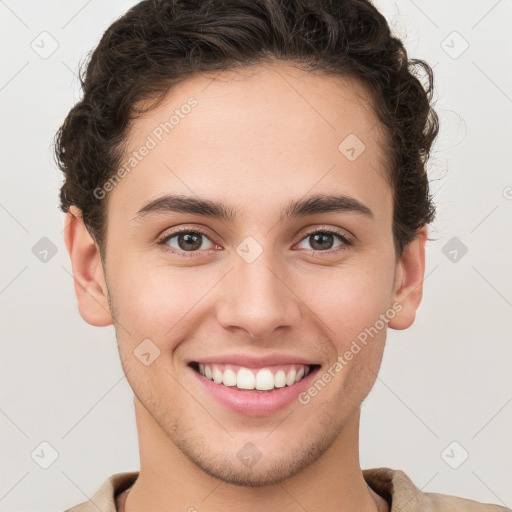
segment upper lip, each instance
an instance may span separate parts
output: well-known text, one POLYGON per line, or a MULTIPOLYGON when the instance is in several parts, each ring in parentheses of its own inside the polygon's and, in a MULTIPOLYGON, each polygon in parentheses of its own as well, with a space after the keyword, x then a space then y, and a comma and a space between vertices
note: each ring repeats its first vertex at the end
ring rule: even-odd
POLYGON ((187 364, 194 362, 204 364, 212 363, 225 364, 230 364, 250 368, 259 368, 273 365, 286 364, 295 364, 312 365, 319 364, 307 358, 283 354, 271 354, 264 356, 258 356, 247 354, 235 353, 237 354, 231 354, 208 356, 202 356, 196 359, 190 359, 187 364))

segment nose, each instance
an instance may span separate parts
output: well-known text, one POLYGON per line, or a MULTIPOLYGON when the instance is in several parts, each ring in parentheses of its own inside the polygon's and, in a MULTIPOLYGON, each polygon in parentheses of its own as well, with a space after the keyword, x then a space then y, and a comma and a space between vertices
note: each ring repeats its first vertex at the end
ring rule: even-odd
POLYGON ((301 300, 293 293, 293 284, 287 272, 273 261, 266 257, 264 252, 261 256, 250 264, 242 259, 237 260, 234 267, 225 278, 220 297, 218 297, 216 309, 218 322, 226 329, 232 330, 237 329, 245 331, 251 338, 259 338, 270 337, 276 329, 290 328, 297 325, 301 316, 301 300))

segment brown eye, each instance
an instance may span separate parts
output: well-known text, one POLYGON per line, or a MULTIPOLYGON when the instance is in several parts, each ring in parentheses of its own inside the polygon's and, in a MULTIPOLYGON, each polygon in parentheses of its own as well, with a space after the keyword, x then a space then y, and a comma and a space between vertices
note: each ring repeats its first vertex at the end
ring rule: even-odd
POLYGON ((182 251, 189 252, 195 252, 201 249, 205 250, 213 247, 208 247, 208 243, 204 244, 205 240, 209 241, 212 246, 214 245, 207 236, 207 235, 199 231, 187 230, 184 230, 169 234, 158 244, 167 245, 174 251, 178 252, 182 251))
POLYGON ((308 241, 311 249, 315 251, 324 252, 337 249, 337 248, 351 245, 351 241, 344 235, 335 231, 327 230, 317 230, 306 235, 300 242, 308 241), (336 238, 339 242, 336 246, 336 238))
POLYGON ((311 235, 309 235, 310 243, 313 249, 318 250, 326 250, 331 249, 334 243, 333 238, 334 238, 332 234, 324 233, 318 233, 311 235))
POLYGON ((177 235, 177 243, 180 249, 185 250, 197 250, 201 248, 202 242, 202 235, 193 233, 181 233, 177 235))

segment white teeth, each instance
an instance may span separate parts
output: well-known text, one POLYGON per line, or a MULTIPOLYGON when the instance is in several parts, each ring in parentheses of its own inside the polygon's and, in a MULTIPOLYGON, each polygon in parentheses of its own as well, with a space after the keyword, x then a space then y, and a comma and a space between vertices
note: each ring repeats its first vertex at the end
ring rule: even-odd
POLYGON ((255 379, 254 375, 249 369, 241 368, 237 374, 237 387, 241 389, 255 389, 255 379))
POLYGON ((289 387, 290 386, 294 383, 295 383, 296 373, 296 369, 295 371, 294 369, 289 372, 288 373, 286 377, 286 383, 289 387))
POLYGON ((214 382, 217 383, 222 383, 223 381, 223 374, 217 366, 213 366, 212 374, 214 382))
POLYGON ((308 375, 310 371, 310 367, 305 365, 300 366, 298 365, 287 372, 281 369, 274 374, 269 368, 262 368, 255 375, 253 371, 247 368, 240 367, 237 372, 229 368, 223 371, 217 365, 209 365, 199 363, 199 373, 218 384, 222 384, 229 387, 237 387, 241 389, 267 391, 277 388, 282 388, 286 386, 291 386, 308 375))
POLYGON ((280 370, 275 374, 274 379, 274 385, 276 388, 280 388, 285 387, 286 383, 286 375, 284 371, 280 370))
POLYGON ((237 384, 237 375, 233 370, 229 369, 228 369, 224 371, 223 378, 223 384, 226 386, 230 386, 230 387, 238 385, 237 384))
POLYGON ((271 371, 267 369, 262 369, 257 372, 255 383, 255 389, 260 390, 270 390, 274 388, 274 377, 271 371))

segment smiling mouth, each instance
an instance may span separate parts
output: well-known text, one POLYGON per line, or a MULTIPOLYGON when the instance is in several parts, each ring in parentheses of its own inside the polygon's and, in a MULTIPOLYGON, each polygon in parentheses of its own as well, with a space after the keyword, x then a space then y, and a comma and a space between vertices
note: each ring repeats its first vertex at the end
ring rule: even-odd
POLYGON ((190 362, 189 366, 203 377, 217 384, 228 387, 235 390, 256 393, 267 393, 280 388, 290 387, 301 381, 309 374, 320 368, 319 364, 306 365, 304 364, 297 364, 277 365, 258 368, 247 368, 242 366, 227 364, 190 362))

